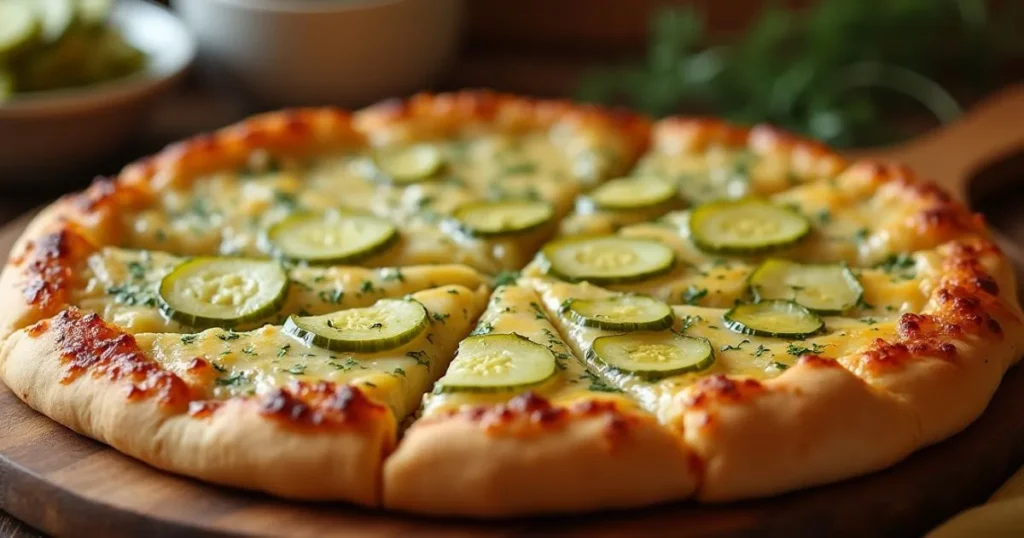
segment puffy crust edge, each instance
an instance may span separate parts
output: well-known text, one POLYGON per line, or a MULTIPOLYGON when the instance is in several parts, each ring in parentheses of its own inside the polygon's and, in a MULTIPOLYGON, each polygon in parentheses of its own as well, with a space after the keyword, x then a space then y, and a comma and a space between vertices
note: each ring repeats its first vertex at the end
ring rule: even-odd
POLYGON ((921 433, 921 445, 935 443, 960 431, 976 419, 984 410, 998 386, 1005 371, 1016 362, 1024 351, 1024 323, 1017 300, 1015 278, 1007 260, 989 240, 976 237, 942 245, 939 250, 944 254, 943 275, 921 314, 905 314, 899 319, 897 336, 891 341, 877 340, 863 351, 838 359, 843 365, 870 383, 900 399, 912 410, 921 433))
POLYGON ((31 222, 13 246, 8 261, 0 275, 0 304, 5 305, 0 311, 0 343, 15 331, 60 311, 66 304, 66 293, 76 266, 96 248, 82 235, 71 228, 67 222, 67 217, 76 213, 72 197, 65 197, 44 208, 31 222))
POLYGON ((566 405, 555 405, 529 393, 500 406, 472 408, 421 419, 406 434, 395 453, 384 464, 384 507, 437 515, 463 515, 489 517, 584 511, 641 506, 689 497, 696 488, 699 474, 698 464, 678 438, 647 415, 624 409, 614 401, 585 399, 566 405))
POLYGON ((289 109, 256 115, 209 134, 203 134, 171 145, 155 155, 138 161, 125 168, 117 178, 120 183, 145 190, 158 190, 164 186, 192 180, 196 177, 222 169, 238 167, 249 163, 254 150, 265 150, 269 155, 283 157, 300 157, 341 149, 366 146, 364 137, 353 128, 351 113, 335 107, 289 109))
POLYGON ((800 136, 767 124, 761 124, 751 127, 738 126, 718 119, 686 116, 674 116, 657 121, 653 126, 653 146, 668 153, 699 152, 712 144, 736 147, 744 147, 757 154, 786 155, 792 172, 798 177, 806 179, 832 178, 842 172, 847 166, 846 160, 826 145, 820 142, 800 136))
POLYGON ((531 129, 551 128, 560 125, 573 126, 584 132, 600 133, 609 132, 619 135, 625 145, 625 164, 632 163, 647 146, 650 132, 650 120, 630 111, 576 103, 565 100, 537 99, 479 89, 437 94, 421 93, 406 99, 396 99, 380 102, 355 113, 355 126, 375 143, 388 141, 453 135, 464 131, 471 132, 484 124, 512 132, 531 129))
POLYGON ((706 378, 679 395, 682 412, 678 424, 688 445, 698 453, 704 462, 704 474, 696 497, 702 501, 725 501, 770 495, 856 476, 887 467, 908 455, 918 446, 917 428, 910 412, 896 400, 870 386, 834 361, 806 355, 798 364, 779 377, 762 383, 750 379, 736 380, 721 376, 706 378))
POLYGON ((343 500, 370 506, 379 504, 381 466, 395 444, 396 422, 390 411, 383 406, 375 408, 372 415, 337 428, 302 427, 286 420, 269 420, 256 399, 234 399, 221 403, 215 413, 195 415, 186 411, 184 403, 157 398, 130 398, 139 385, 129 371, 121 378, 85 374, 68 379, 56 330, 44 330, 36 335, 24 330, 12 334, 0 349, 0 375, 10 389, 33 408, 68 427, 159 468, 211 482, 258 490, 290 498, 343 500))

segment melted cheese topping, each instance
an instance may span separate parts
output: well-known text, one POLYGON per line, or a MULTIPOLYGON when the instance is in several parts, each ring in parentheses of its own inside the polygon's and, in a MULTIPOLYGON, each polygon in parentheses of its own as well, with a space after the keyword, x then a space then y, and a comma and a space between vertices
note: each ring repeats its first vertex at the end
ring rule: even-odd
MULTIPOLYGON (((556 403, 566 403, 583 398, 615 398, 625 401, 622 397, 614 394, 618 390, 606 384, 597 376, 589 372, 578 358, 572 354, 546 316, 538 296, 532 289, 516 286, 503 286, 496 290, 478 325, 478 332, 489 334, 517 334, 546 347, 554 354, 557 362, 556 376, 540 386, 529 389, 556 403)), ((497 391, 489 393, 444 393, 430 394, 424 397, 424 415, 457 408, 463 405, 501 404, 518 395, 521 391, 497 391)))
MULTIPOLYGON (((457 285, 474 290, 486 285, 484 277, 468 267, 457 265, 432 265, 412 267, 371 269, 356 267, 298 267, 288 270, 291 280, 285 305, 274 315, 236 328, 242 330, 270 323, 279 324, 291 314, 318 315, 342 309, 369 306, 381 298, 399 297, 414 292, 443 285, 457 285)), ((105 248, 89 257, 86 268, 81 275, 81 286, 72 291, 72 301, 85 311, 96 312, 103 318, 133 333, 150 332, 190 332, 191 328, 167 318, 158 309, 157 288, 162 278, 185 259, 163 253, 113 248, 105 248)))
POLYGON ((182 255, 266 255, 265 230, 296 211, 322 211, 338 209, 371 213, 393 222, 401 231, 401 240, 395 246, 362 262, 365 266, 401 266, 435 263, 462 263, 489 272, 522 267, 547 236, 534 233, 515 238, 487 241, 466 237, 449 217, 458 206, 476 200, 524 199, 546 200, 554 206, 557 218, 568 213, 582 185, 604 179, 612 170, 608 161, 618 160, 614 153, 590 142, 566 144, 555 134, 544 132, 517 135, 483 134, 473 138, 429 141, 444 155, 446 165, 438 176, 407 186, 393 185, 382 179, 369 152, 329 156, 305 163, 290 163, 283 169, 255 171, 224 171, 165 189, 154 206, 126 215, 127 246, 171 252, 182 255))
MULTIPOLYGON (((725 309, 684 306, 674 306, 676 320, 673 329, 685 335, 705 338, 711 343, 715 358, 713 365, 706 370, 650 381, 630 373, 605 369, 601 376, 610 385, 624 391, 634 398, 645 408, 663 420, 672 419, 679 410, 673 398, 682 389, 704 376, 716 374, 764 379, 775 377, 791 365, 801 354, 810 353, 838 357, 866 347, 876 338, 891 338, 895 335, 897 314, 874 318, 825 317, 826 333, 802 340, 749 336, 733 332, 726 328, 722 319, 725 309)), ((560 312, 560 307, 566 300, 576 298, 601 298, 611 296, 613 292, 592 285, 542 281, 537 283, 547 311, 551 313, 559 328, 577 356, 587 357, 595 338, 621 333, 576 324, 560 312)), ((596 373, 603 370, 588 357, 588 367, 596 373)))
POLYGON ((136 336, 137 343, 157 363, 181 377, 206 398, 223 399, 239 396, 260 395, 298 380, 313 382, 324 381, 358 386, 368 397, 390 406, 399 420, 416 410, 421 395, 428 390, 447 367, 461 338, 467 334, 486 304, 486 294, 457 286, 450 286, 413 294, 429 311, 430 326, 412 341, 395 349, 374 353, 341 353, 316 347, 285 334, 276 326, 267 326, 251 332, 239 332, 211 329, 198 334, 140 334, 136 336), (209 363, 210 367, 196 367, 197 358, 209 363))

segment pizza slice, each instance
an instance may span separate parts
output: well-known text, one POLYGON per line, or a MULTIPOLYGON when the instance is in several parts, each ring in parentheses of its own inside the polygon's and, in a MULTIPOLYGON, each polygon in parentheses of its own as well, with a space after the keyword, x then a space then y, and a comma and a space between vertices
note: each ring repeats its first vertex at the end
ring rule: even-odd
MULTIPOLYGON (((893 278, 900 274, 937 275, 934 250, 948 241, 981 233, 977 219, 938 190, 908 176, 903 169, 860 162, 834 179, 810 182, 767 199, 753 198, 705 203, 689 211, 671 212, 656 222, 626 226, 613 235, 566 237, 546 244, 524 273, 530 276, 545 276, 567 281, 588 281, 611 289, 649 294, 669 303, 727 307, 746 296, 748 278, 773 279, 802 269, 792 264, 823 264, 816 272, 846 291, 826 309, 847 312, 857 309, 865 316, 900 308, 901 298, 914 293, 910 278, 893 278), (872 281, 868 299, 857 292, 864 288, 857 280, 872 281)), ((811 267, 801 271, 809 277, 811 267)))
POLYGON ((377 175, 390 177, 377 193, 391 201, 386 203, 408 219, 447 221, 449 229, 456 228, 467 244, 480 244, 489 254, 497 269, 519 269, 528 262, 537 248, 557 231, 557 221, 569 213, 579 192, 627 171, 647 143, 647 122, 634 115, 558 101, 542 101, 486 92, 461 92, 452 94, 413 96, 410 100, 384 103, 359 112, 355 118, 356 128, 367 135, 379 164, 377 175), (385 169, 399 165, 399 174, 385 169))
POLYGON ((800 138, 767 125, 746 128, 733 126, 717 120, 680 117, 662 119, 653 126, 652 147, 639 161, 626 177, 610 181, 594 189, 578 200, 575 213, 563 222, 561 229, 563 235, 612 233, 623 226, 649 221, 687 205, 696 205, 716 200, 769 196, 801 184, 835 177, 846 167, 840 156, 820 143, 800 138))
POLYGON ((990 399, 1000 377, 1024 349, 1024 335, 1004 333, 1002 327, 1018 324, 1022 314, 1014 302, 1013 274, 990 241, 977 237, 965 237, 913 255, 867 279, 863 271, 850 270, 862 297, 876 297, 883 307, 862 304, 844 311, 829 302, 852 303, 846 279, 823 278, 823 266, 784 260, 768 261, 744 282, 747 292, 737 304, 719 308, 667 304, 651 296, 544 278, 533 279, 548 312, 577 355, 608 384, 627 392, 666 426, 677 432, 705 463, 697 497, 709 501, 767 495, 866 472, 893 464, 917 447, 948 437, 974 420, 990 399), (773 279, 758 278, 770 262, 773 279))
POLYGON ((341 309, 367 306, 382 298, 392 298, 443 285, 456 285, 476 289, 487 284, 484 277, 467 266, 451 265, 369 268, 346 266, 283 266, 275 261, 246 258, 218 257, 183 258, 156 251, 132 250, 106 247, 88 257, 71 291, 70 302, 87 312, 94 312, 130 332, 192 332, 196 327, 221 326, 241 330, 282 322, 293 314, 322 314, 341 309), (242 304, 242 296, 251 293, 242 304))
POLYGON ((477 92, 415 97, 400 105, 384 104, 361 111, 355 118, 334 110, 299 110, 255 117, 238 125, 171 147, 159 156, 128 168, 110 194, 88 201, 94 213, 102 204, 111 206, 99 243, 139 249, 160 250, 186 256, 232 255, 254 257, 276 256, 297 263, 378 267, 461 263, 492 273, 522 267, 544 240, 552 235, 581 188, 622 172, 634 161, 646 140, 645 123, 636 117, 593 108, 477 92))
POLYGON ((147 333, 132 335, 94 314, 72 307, 9 336, 0 352, 0 376, 32 407, 67 426, 159 468, 213 482, 299 498, 344 500, 366 505, 379 504, 381 466, 396 443, 399 424, 417 408, 421 397, 445 371, 460 341, 470 330, 487 303, 487 289, 447 286, 418 292, 403 299, 382 299, 366 307, 342 310, 319 316, 293 316, 282 326, 267 325, 244 333, 215 327, 197 334, 147 333))
POLYGON ((566 346, 548 319, 536 293, 527 287, 508 285, 497 288, 473 335, 461 342, 457 356, 431 393, 424 398, 423 411, 384 466, 384 503, 387 507, 425 513, 488 516, 588 510, 640 505, 666 498, 686 498, 696 487, 697 476, 686 449, 627 397, 592 374, 566 346))

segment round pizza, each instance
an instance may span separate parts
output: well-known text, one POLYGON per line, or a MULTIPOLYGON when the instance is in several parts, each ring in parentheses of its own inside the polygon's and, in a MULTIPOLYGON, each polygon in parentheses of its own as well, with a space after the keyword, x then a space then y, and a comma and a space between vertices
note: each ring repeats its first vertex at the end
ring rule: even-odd
POLYGON ((44 209, 18 242, 0 279, 0 379, 28 405, 66 426, 158 468, 207 481, 295 499, 332 500, 426 514, 502 516, 625 508, 686 499, 714 502, 767 496, 876 471, 961 430, 980 414, 1024 344, 1012 267, 977 216, 903 166, 846 160, 826 147, 765 126, 741 128, 710 119, 671 118, 653 122, 628 112, 470 90, 384 103, 351 114, 335 109, 299 109, 267 114, 173 146, 44 209))

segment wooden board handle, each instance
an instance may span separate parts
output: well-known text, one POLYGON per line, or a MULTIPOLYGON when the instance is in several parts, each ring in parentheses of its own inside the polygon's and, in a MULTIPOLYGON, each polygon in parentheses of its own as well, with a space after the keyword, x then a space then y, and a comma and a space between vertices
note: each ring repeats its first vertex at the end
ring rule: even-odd
POLYGON ((1024 150, 1024 85, 1015 85, 994 94, 972 109, 957 121, 901 145, 858 153, 852 156, 875 158, 901 162, 908 165, 924 177, 934 180, 948 189, 954 195, 965 200, 969 181, 974 174, 988 164, 1014 152, 1024 150))

